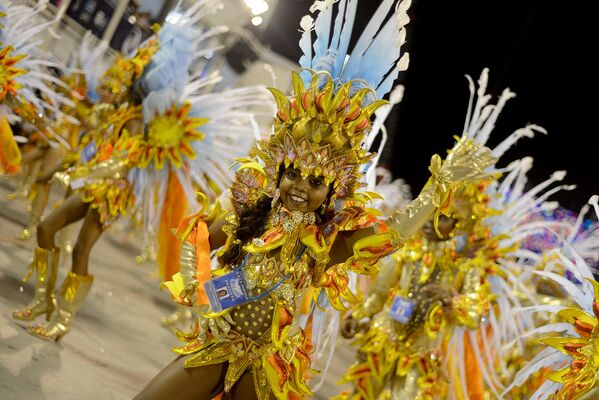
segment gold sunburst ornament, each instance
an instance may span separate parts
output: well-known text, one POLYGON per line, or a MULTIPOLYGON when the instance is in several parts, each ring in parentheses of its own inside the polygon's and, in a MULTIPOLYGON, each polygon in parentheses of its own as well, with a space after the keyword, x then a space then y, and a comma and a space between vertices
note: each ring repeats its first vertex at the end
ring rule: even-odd
POLYGON ((578 308, 568 308, 558 311, 557 316, 571 324, 580 337, 559 337, 540 339, 543 343, 573 358, 572 362, 566 367, 560 370, 546 374, 546 378, 564 385, 548 399, 555 400, 572 400, 577 399, 586 394, 595 387, 599 368, 599 282, 589 279, 594 289, 594 298, 592 307, 593 316, 578 308))
POLYGON ((18 55, 11 55, 14 48, 10 46, 4 47, 0 50, 0 103, 3 102, 7 95, 16 95, 17 90, 21 87, 15 80, 15 78, 26 73, 26 70, 14 67, 16 64, 26 56, 24 54, 18 55))
POLYGON ((156 116, 148 125, 148 131, 147 136, 140 145, 140 167, 145 169, 152 161, 156 169, 162 169, 167 159, 174 167, 179 168, 183 165, 184 158, 195 159, 196 153, 191 144, 194 141, 204 139, 204 134, 196 129, 209 121, 209 119, 203 118, 189 117, 189 113, 191 109, 191 104, 187 102, 180 107, 175 104, 164 113, 156 116))

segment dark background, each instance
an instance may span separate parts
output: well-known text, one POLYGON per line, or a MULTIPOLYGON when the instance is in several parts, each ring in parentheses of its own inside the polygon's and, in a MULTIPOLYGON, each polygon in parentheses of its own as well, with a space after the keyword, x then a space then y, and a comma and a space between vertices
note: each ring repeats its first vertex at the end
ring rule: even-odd
MULTIPOLYGON (((427 170, 431 153, 443 153, 453 145, 452 135, 460 134, 463 126, 469 93, 465 73, 477 80, 483 67, 490 67, 489 92, 497 97, 506 86, 516 93, 518 97, 509 101, 494 131, 492 145, 529 122, 543 126, 548 132, 548 136, 538 135, 532 139, 524 139, 504 156, 499 165, 507 165, 509 161, 529 154, 536 160, 529 175, 531 184, 540 182, 556 170, 567 170, 566 183, 579 185, 575 191, 562 193, 555 198, 565 206, 577 211, 594 194, 599 192, 594 179, 599 146, 594 145, 597 131, 595 120, 596 111, 597 65, 591 62, 597 49, 594 16, 581 2, 570 3, 534 0, 463 0, 459 1, 421 0, 412 3, 407 45, 411 60, 409 69, 399 79, 406 89, 403 101, 396 109, 389 127, 395 130, 395 142, 392 147, 392 167, 396 177, 404 177, 416 193, 429 176, 427 170)), ((280 0, 269 25, 264 33, 264 39, 276 51, 293 60, 299 60, 299 21, 307 11, 313 0, 280 0)), ((360 0, 355 31, 360 32, 380 2, 376 0, 360 0)))

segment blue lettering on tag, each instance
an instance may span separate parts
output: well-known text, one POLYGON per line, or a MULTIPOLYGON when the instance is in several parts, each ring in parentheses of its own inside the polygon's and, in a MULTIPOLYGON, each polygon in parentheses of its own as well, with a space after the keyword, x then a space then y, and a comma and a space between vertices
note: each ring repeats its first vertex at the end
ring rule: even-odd
MULTIPOLYGON (((218 312, 250 302, 258 300, 266 296, 276 289, 286 280, 291 276, 289 272, 270 288, 259 295, 255 297, 250 297, 243 268, 250 256, 248 254, 241 265, 231 272, 225 275, 211 279, 204 284, 204 287, 213 311, 218 312)), ((306 246, 303 246, 295 261, 299 260, 306 250, 306 246)))
POLYGON ((411 300, 407 298, 400 296, 396 296, 393 300, 390 311, 390 316, 394 319, 403 324, 408 323, 413 312, 415 307, 415 303, 411 300))
POLYGON ((247 286, 243 275, 243 271, 240 267, 225 275, 214 278, 203 285, 205 289, 213 311, 218 312, 246 303, 250 300, 248 295, 247 286))
POLYGON ((86 146, 84 148, 81 152, 81 162, 86 163, 90 161, 96 153, 97 149, 96 148, 95 142, 92 141, 86 146))

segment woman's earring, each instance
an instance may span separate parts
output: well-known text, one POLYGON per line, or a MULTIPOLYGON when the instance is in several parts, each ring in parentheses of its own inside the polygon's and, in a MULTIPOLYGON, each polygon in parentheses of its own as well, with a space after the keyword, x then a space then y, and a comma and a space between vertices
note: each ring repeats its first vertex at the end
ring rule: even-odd
POLYGON ((277 188, 274 193, 273 198, 271 204, 271 208, 274 208, 277 204, 280 198, 280 190, 277 188))

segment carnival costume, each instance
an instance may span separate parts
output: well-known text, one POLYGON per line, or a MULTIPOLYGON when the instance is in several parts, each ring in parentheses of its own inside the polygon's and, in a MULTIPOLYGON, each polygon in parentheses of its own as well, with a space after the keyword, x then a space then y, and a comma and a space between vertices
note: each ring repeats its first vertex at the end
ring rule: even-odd
MULTIPOLYGON (((217 204, 209 212, 193 215, 178 229, 182 241, 181 272, 165 284, 176 302, 197 307, 199 317, 192 332, 178 334, 187 343, 174 351, 186 356, 185 368, 227 364, 223 390, 228 393, 245 372, 251 372, 258 399, 298 399, 312 394, 306 382, 311 373, 311 351, 321 338, 316 335, 316 309, 323 307, 345 309, 346 303, 360 300, 350 289, 349 274, 353 272, 371 274, 377 273, 376 263, 382 257, 396 250, 438 210, 444 209, 452 192, 464 181, 478 178, 493 161, 488 149, 475 145, 467 138, 460 139, 444 163, 438 155, 433 157, 431 169, 433 175, 418 197, 402 212, 397 212, 385 221, 377 220, 377 212, 364 206, 370 195, 359 191, 365 163, 373 157, 362 146, 370 141, 371 115, 385 102, 379 99, 390 90, 399 70, 406 67, 407 56, 400 57, 400 46, 404 41, 408 2, 383 1, 350 54, 348 48, 357 1, 338 1, 338 15, 332 24, 334 4, 327 2, 316 2, 313 8, 321 11, 314 23, 311 17, 304 17, 301 24, 304 31, 300 44, 304 54, 299 64, 306 69, 293 75, 293 94, 289 98, 277 89, 270 89, 277 103, 274 132, 268 140, 260 141, 251 153, 256 157, 243 160, 231 189, 232 208, 223 213, 217 204), (282 202, 279 181, 289 168, 296 179, 315 179, 330 188, 326 200, 313 212, 292 211, 282 202), (211 277, 242 275, 248 297, 244 303, 222 311, 208 305, 208 298, 216 296, 211 277), (219 269, 211 273, 208 259, 213 243, 209 238, 208 226, 219 226, 224 217, 227 222, 223 229, 229 237, 221 251, 219 269), (258 207, 269 211, 254 233, 247 237, 244 218, 258 207), (312 28, 316 34, 314 46, 311 41, 312 28), (394 43, 398 46, 389 50, 389 43, 394 43), (223 259, 232 255, 233 261, 223 259)), ((146 391, 161 390, 151 382, 146 391)))
MULTIPOLYGON (((34 320, 38 316, 44 314, 49 324, 28 326, 28 332, 40 337, 58 339, 69 331, 75 314, 89 293, 93 280, 93 276, 71 272, 66 277, 57 299, 54 293, 60 252, 60 248, 54 247, 46 248, 38 245, 35 251, 33 261, 24 282, 35 272, 37 278, 34 298, 29 305, 13 311, 13 318, 26 321, 34 320)), ((125 163, 120 159, 127 150, 119 147, 113 153, 114 145, 120 137, 128 137, 127 133, 121 131, 126 122, 141 116, 140 107, 124 103, 114 112, 105 116, 104 125, 100 127, 93 143, 98 149, 85 166, 75 166, 76 170, 81 171, 86 168, 85 175, 89 178, 99 179, 111 184, 123 182, 121 175, 125 163)), ((136 73, 134 60, 141 60, 140 64, 142 68, 150 59, 142 56, 144 49, 131 60, 119 59, 121 64, 108 70, 104 78, 108 78, 113 74, 122 76, 122 89, 116 93, 123 101, 135 77, 141 75, 142 69, 138 68, 136 73)), ((114 196, 92 202, 93 199, 85 198, 86 186, 79 186, 72 196, 76 196, 93 203, 91 208, 99 208, 107 204, 112 205, 114 196)), ((127 199, 126 195, 130 193, 128 185, 115 186, 112 193, 122 194, 121 198, 127 199)), ((110 221, 104 216, 99 218, 102 224, 110 221)), ((70 184, 70 176, 66 174, 66 182, 70 184)), ((112 81, 105 79, 103 83, 112 81)), ((55 210, 49 217, 58 211, 55 210)), ((47 223, 47 218, 43 223, 47 223)))
MULTIPOLYGON (((195 3, 176 24, 168 24, 139 48, 132 58, 119 57, 104 74, 98 88, 101 96, 114 96, 121 104, 96 104, 86 122, 86 129, 80 161, 69 171, 58 176, 75 192, 63 205, 71 201, 85 211, 85 220, 73 254, 73 269, 87 271, 87 254, 77 253, 77 246, 82 239, 87 252, 104 229, 122 215, 149 217, 139 222, 156 232, 160 231, 163 219, 150 217, 172 211, 164 199, 167 194, 195 199, 194 188, 228 183, 234 173, 226 173, 226 165, 246 152, 254 139, 249 108, 266 98, 259 88, 238 89, 218 94, 201 93, 205 85, 218 79, 215 75, 203 78, 192 69, 203 53, 215 49, 204 45, 203 41, 221 32, 222 28, 199 30, 194 25, 206 14, 217 10, 221 6, 218 1, 209 0, 195 3), (93 242, 85 242, 88 228, 96 231, 93 242), (198 169, 194 175, 193 162, 203 162, 208 170, 198 169), (142 104, 131 103, 131 91, 143 99, 142 104), (220 155, 220 159, 211 158, 208 153, 220 155), (227 155, 221 150, 228 145, 227 155)), ((85 299, 93 282, 93 276, 70 271, 59 294, 57 310, 52 320, 46 324, 33 324, 27 332, 44 339, 59 339, 70 331, 74 315, 85 299)), ((30 321, 42 313, 49 319, 55 308, 54 287, 59 249, 39 246, 29 274, 37 271, 36 295, 30 305, 14 312, 13 318, 30 321)), ((69 212, 65 207, 54 212, 69 212)))
MULTIPOLYGON (((366 317, 373 322, 355 341, 359 349, 358 362, 349 369, 342 381, 353 383, 353 393, 343 393, 339 398, 364 399, 390 398, 395 399, 481 399, 500 395, 509 384, 521 360, 523 345, 522 332, 535 326, 533 320, 514 314, 513 309, 536 302, 536 293, 529 291, 521 280, 540 260, 522 247, 530 237, 553 226, 555 221, 537 221, 530 217, 555 205, 545 200, 554 192, 568 187, 561 186, 542 193, 549 185, 564 178, 563 172, 556 173, 548 180, 528 191, 524 191, 525 173, 530 169, 531 160, 526 158, 513 163, 508 168, 489 170, 489 176, 454 193, 452 209, 448 212, 457 222, 451 238, 431 243, 420 235, 410 241, 386 263, 367 300, 353 312, 353 318, 359 320, 366 317), (515 344, 521 353, 512 351, 515 344), (506 175, 498 182, 500 172, 506 175), (441 298, 434 292, 447 294, 441 298), (427 286, 435 288, 432 292, 427 291, 427 286)), ((506 101, 514 95, 507 89, 495 105, 488 104, 490 97, 485 93, 488 72, 484 69, 477 89, 469 77, 471 96, 463 134, 479 144, 485 144, 506 101)), ((498 158, 521 137, 544 131, 535 124, 516 131, 493 150, 493 155, 498 158)))
MULTIPOLYGON (((63 75, 58 78, 66 84, 67 88, 57 88, 63 95, 70 100, 73 106, 65 105, 61 107, 61 112, 73 118, 66 118, 60 114, 50 120, 38 131, 37 140, 33 140, 33 136, 29 137, 28 144, 34 144, 33 148, 24 153, 23 162, 27 159, 28 166, 24 166, 35 180, 27 192, 27 199, 30 203, 28 224, 17 237, 22 240, 28 240, 35 235, 37 226, 43 218, 44 210, 47 204, 53 176, 55 172, 66 170, 81 161, 80 155, 89 141, 89 136, 84 133, 92 126, 87 120, 93 113, 91 97, 100 76, 97 76, 104 62, 107 44, 103 42, 98 43, 89 30, 84 37, 78 50, 72 58, 63 75), (37 170, 33 164, 40 161, 41 167, 37 170)), ((70 253, 71 245, 66 243, 65 249, 70 253)), ((72 194, 67 190, 65 196, 72 194)))

